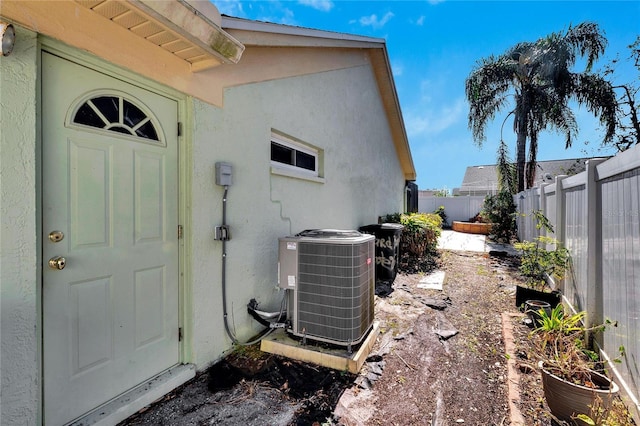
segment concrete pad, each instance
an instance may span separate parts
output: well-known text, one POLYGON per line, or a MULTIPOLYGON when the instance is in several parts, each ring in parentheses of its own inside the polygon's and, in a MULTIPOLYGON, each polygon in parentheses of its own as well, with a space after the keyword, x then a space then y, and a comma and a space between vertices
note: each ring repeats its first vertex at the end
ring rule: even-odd
POLYGON ((509 256, 514 256, 519 254, 517 250, 510 244, 505 244, 495 243, 487 240, 485 235, 474 234, 470 234, 449 230, 442 230, 437 247, 439 249, 455 251, 465 251, 487 253, 491 251, 499 251, 506 252, 509 256))
POLYGON ((438 241, 438 249, 457 251, 485 252, 485 243, 486 239, 485 235, 469 234, 448 230, 442 230, 441 235, 438 241))
POLYGON ((421 279, 417 285, 417 288, 423 289, 427 289, 442 290, 443 288, 443 282, 445 278, 445 271, 436 271, 427 275, 421 279))

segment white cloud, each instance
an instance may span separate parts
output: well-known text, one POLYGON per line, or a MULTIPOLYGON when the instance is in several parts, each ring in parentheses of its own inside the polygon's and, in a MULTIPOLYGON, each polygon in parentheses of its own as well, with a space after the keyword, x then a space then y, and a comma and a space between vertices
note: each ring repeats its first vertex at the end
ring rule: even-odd
POLYGON ((333 1, 329 0, 299 0, 298 3, 307 6, 309 6, 315 9, 326 12, 330 11, 333 7, 334 5, 333 1))
POLYGON ((426 17, 423 15, 419 17, 416 22, 416 25, 421 26, 423 25, 426 17))
POLYGON ((398 63, 394 63, 393 65, 392 63, 392 72, 393 76, 398 77, 402 75, 404 70, 404 66, 403 65, 398 63))
POLYGON ((276 1, 266 2, 248 2, 240 0, 213 0, 212 3, 217 7, 221 14, 237 17, 244 18, 252 14, 252 20, 288 25, 298 25, 292 10, 284 6, 283 2, 276 1), (243 7, 247 8, 246 13, 243 7))
POLYGON ((422 80, 420 83, 420 99, 422 103, 428 104, 432 99, 431 92, 431 88, 434 84, 430 80, 426 79, 428 80, 422 80))
POLYGON ((376 29, 382 28, 388 21, 394 17, 394 15, 392 12, 388 12, 380 19, 377 18, 379 17, 375 14, 368 16, 361 17, 359 20, 360 24, 364 26, 370 26, 376 29))
POLYGON ((442 3, 446 0, 429 0, 428 2, 432 5, 436 5, 440 3, 442 3))
POLYGON ((242 2, 238 0, 216 0, 212 2, 216 7, 221 14, 237 17, 242 17, 246 16, 242 6, 242 2))
POLYGON ((425 109, 421 106, 418 107, 419 111, 410 111, 405 114, 405 125, 410 136, 414 136, 424 134, 434 135, 440 133, 449 128, 455 125, 462 126, 466 126, 465 118, 466 104, 464 98, 459 98, 451 104, 442 107, 436 110, 432 108, 425 109))

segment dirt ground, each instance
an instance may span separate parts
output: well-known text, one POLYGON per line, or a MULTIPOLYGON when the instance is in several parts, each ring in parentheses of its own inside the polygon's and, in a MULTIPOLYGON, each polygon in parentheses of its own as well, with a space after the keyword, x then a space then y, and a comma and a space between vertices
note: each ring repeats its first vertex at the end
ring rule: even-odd
POLYGON ((358 376, 289 360, 251 348, 241 350, 164 398, 151 407, 123 422, 121 426, 146 425, 391 425, 511 425, 511 413, 509 409, 507 359, 514 360, 521 377, 512 380, 523 397, 515 406, 524 418, 524 425, 552 425, 544 401, 538 372, 528 366, 526 339, 528 331, 514 303, 515 284, 520 283, 515 258, 478 253, 442 251, 436 266, 446 274, 442 291, 417 288, 425 273, 399 273, 393 285, 393 292, 385 297, 376 297, 375 311, 381 332, 371 354, 358 376), (504 311, 512 315, 516 349, 509 356, 505 352, 502 318, 504 311))

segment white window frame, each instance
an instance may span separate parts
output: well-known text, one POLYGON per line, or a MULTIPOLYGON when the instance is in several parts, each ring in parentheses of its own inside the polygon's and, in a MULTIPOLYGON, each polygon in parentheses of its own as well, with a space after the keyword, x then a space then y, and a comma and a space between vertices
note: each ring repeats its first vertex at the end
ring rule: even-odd
POLYGON ((279 134, 272 132, 270 142, 270 157, 271 155, 271 145, 275 143, 291 149, 295 152, 301 152, 314 157, 314 170, 311 170, 293 165, 271 160, 271 173, 292 177, 297 177, 320 182, 324 182, 320 170, 321 160, 321 150, 306 144, 294 140, 279 134))

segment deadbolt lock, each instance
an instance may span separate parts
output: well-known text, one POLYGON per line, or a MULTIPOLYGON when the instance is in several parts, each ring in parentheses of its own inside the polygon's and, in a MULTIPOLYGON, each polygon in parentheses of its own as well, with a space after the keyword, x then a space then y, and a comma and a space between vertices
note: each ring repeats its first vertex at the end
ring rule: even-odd
POLYGON ((49 233, 49 240, 55 243, 62 241, 64 238, 64 233, 61 231, 53 231, 49 233))
POLYGON ((55 270, 61 270, 65 268, 66 264, 66 260, 64 257, 60 256, 55 256, 49 260, 49 267, 55 270))

